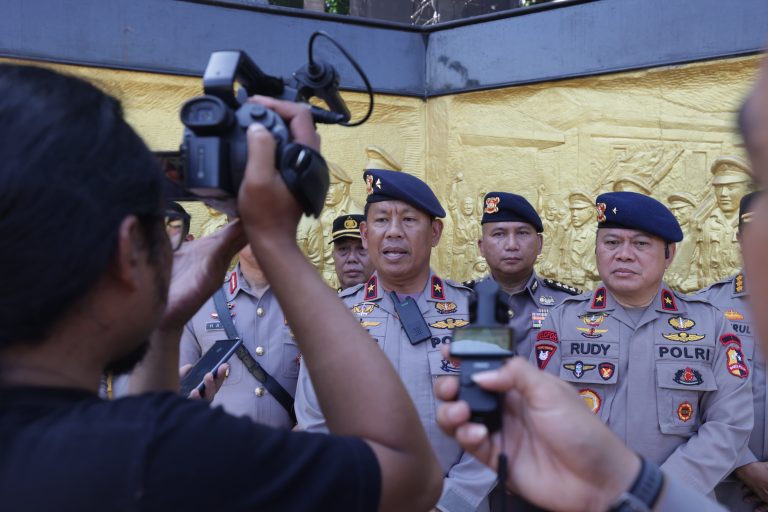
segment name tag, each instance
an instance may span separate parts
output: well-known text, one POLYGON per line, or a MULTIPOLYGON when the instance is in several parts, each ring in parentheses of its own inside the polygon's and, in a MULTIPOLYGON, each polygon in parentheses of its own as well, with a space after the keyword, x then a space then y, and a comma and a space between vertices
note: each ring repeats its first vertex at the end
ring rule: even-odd
POLYGON ((222 326, 221 322, 209 322, 205 324, 205 328, 207 331, 212 330, 223 330, 223 326, 222 326))

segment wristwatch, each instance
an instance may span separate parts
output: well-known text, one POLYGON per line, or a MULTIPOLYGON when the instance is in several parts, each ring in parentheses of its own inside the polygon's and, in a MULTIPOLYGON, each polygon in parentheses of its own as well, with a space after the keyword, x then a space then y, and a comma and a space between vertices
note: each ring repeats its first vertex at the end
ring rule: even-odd
POLYGON ((629 490, 623 493, 609 510, 609 512, 650 512, 655 505, 661 493, 664 481, 664 476, 660 469, 654 464, 641 456, 641 468, 639 473, 629 490))

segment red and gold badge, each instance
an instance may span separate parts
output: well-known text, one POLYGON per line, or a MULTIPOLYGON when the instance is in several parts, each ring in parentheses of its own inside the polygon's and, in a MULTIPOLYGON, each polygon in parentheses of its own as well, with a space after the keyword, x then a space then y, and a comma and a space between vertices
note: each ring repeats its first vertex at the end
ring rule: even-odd
POLYGON ((606 204, 601 202, 596 204, 597 214, 597 221, 598 223, 603 222, 607 221, 606 220, 605 212, 607 207, 606 204))
POLYGON ((601 399, 595 391, 588 388, 579 390, 579 394, 582 398, 587 406, 592 412, 596 414, 599 412, 601 405, 601 399))
POLYGON ((732 346, 727 349, 727 367, 730 374, 743 379, 749 375, 749 371, 744 359, 743 351, 735 346, 732 346))
POLYGON ((491 214, 499 212, 498 204, 500 201, 500 197, 490 197, 485 199, 485 206, 484 213, 491 214))
POLYGON ((690 420, 693 415, 693 408, 691 404, 687 401, 686 401, 678 405, 677 412, 677 416, 681 421, 686 422, 690 420))

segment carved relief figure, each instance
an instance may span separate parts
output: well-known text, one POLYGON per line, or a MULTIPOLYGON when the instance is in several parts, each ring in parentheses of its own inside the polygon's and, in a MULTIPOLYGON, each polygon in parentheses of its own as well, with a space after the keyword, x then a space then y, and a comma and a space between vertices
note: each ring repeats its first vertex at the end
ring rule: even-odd
POLYGON ((544 243, 541 256, 539 258, 537 272, 544 277, 552 279, 562 279, 560 268, 564 261, 566 246, 567 210, 563 202, 556 196, 552 194, 546 195, 546 186, 540 185, 539 190, 537 210, 540 215, 544 229, 544 243))
POLYGON ((466 280, 472 277, 474 267, 479 256, 478 241, 481 236, 481 229, 478 218, 481 212, 476 215, 474 200, 471 196, 462 197, 460 205, 459 200, 458 184, 464 180, 463 173, 458 172, 451 185, 451 191, 447 203, 449 212, 453 221, 451 259, 450 267, 451 271, 451 277, 456 280, 466 280))
POLYGON ((670 195, 667 201, 668 206, 680 225, 685 235, 683 241, 678 243, 673 264, 666 270, 665 279, 674 289, 685 293, 689 293, 699 289, 697 268, 694 263, 697 258, 695 252, 696 248, 695 223, 693 219, 693 215, 700 201, 690 193, 683 192, 670 195))
POLYGON ((595 228, 596 224, 594 200, 589 193, 582 191, 575 191, 570 194, 568 200, 570 212, 570 226, 566 233, 566 247, 565 256, 562 266, 562 279, 578 288, 591 289, 599 278, 597 272, 594 253, 595 241, 595 228))
POLYGON ((738 225, 738 212, 740 199, 751 190, 751 176, 746 163, 743 159, 733 156, 725 156, 717 159, 711 166, 716 206, 702 223, 697 241, 699 289, 727 276, 738 272, 741 267, 741 256, 736 237, 738 225))

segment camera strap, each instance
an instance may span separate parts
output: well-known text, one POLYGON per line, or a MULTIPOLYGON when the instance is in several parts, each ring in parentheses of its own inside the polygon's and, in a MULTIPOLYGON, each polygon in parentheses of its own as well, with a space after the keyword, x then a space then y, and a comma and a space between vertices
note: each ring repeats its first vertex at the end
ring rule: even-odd
MULTIPOLYGON (((236 349, 236 354, 254 378, 263 385, 288 413, 293 423, 296 424, 296 418, 294 408, 294 400, 285 388, 261 366, 251 354, 243 343, 236 349)), ((229 339, 241 339, 237 331, 226 303, 226 299, 222 288, 219 288, 213 297, 214 304, 218 314, 219 319, 229 339)))

